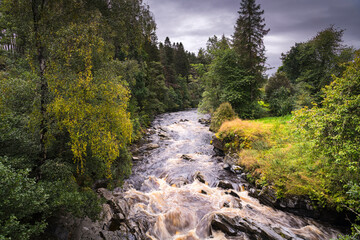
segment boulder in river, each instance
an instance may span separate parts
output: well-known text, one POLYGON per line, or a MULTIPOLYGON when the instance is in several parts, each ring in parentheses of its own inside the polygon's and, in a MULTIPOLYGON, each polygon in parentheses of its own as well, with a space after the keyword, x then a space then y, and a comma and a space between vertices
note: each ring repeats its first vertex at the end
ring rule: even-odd
POLYGON ((194 161, 194 160, 190 155, 184 154, 180 157, 184 160, 189 161, 194 161))
POLYGON ((225 156, 224 151, 224 146, 222 142, 214 135, 211 142, 214 148, 215 156, 225 156))
POLYGON ((197 121, 200 123, 206 126, 209 126, 211 122, 211 120, 209 119, 201 118, 197 121))
POLYGON ((217 187, 224 189, 233 189, 233 187, 232 183, 231 183, 228 181, 224 180, 220 180, 217 185, 217 187))
POLYGON ((238 216, 233 217, 218 213, 214 215, 211 221, 211 227, 212 231, 220 231, 224 233, 228 236, 239 236, 244 237, 240 239, 267 239, 271 240, 272 239, 276 240, 289 239, 297 239, 296 236, 288 236, 282 232, 279 234, 269 227, 265 225, 246 218, 242 218, 238 216))
POLYGON ((197 171, 194 176, 194 181, 196 178, 199 182, 204 183, 205 183, 205 179, 203 175, 198 171, 197 171))
POLYGON ((146 151, 147 150, 151 150, 161 147, 157 144, 151 143, 145 146, 146 151))

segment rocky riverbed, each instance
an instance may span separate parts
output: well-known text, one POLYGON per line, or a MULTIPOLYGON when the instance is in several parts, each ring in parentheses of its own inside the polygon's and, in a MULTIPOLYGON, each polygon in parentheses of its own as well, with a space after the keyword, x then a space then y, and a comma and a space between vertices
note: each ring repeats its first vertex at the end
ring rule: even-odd
POLYGON ((213 135, 208 129, 206 116, 202 116, 195 110, 164 114, 154 121, 147 137, 141 146, 134 148, 134 163, 133 172, 122 188, 117 188, 113 191, 109 191, 103 188, 97 190, 100 195, 105 198, 101 220, 94 223, 87 219, 75 219, 68 217, 63 217, 55 229, 58 239, 175 239, 179 240, 214 239, 330 239, 336 237, 339 233, 336 229, 306 217, 301 217, 264 205, 250 195, 259 196, 258 190, 247 190, 252 189, 246 180, 242 169, 233 165, 231 156, 224 156, 210 144, 213 135))

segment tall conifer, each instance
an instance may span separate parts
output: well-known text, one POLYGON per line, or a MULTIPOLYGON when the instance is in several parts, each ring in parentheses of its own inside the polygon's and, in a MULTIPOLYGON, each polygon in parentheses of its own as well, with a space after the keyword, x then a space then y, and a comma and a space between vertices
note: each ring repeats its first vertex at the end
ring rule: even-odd
POLYGON ((245 69, 249 70, 249 73, 258 77, 260 77, 262 72, 264 71, 264 65, 266 60, 265 53, 265 49, 263 41, 263 37, 268 33, 270 29, 266 29, 265 19, 263 18, 264 10, 261 11, 260 4, 256 4, 256 0, 243 0, 240 4, 239 17, 237 20, 235 27, 235 32, 233 36, 233 42, 235 50, 240 57, 240 63, 245 69))

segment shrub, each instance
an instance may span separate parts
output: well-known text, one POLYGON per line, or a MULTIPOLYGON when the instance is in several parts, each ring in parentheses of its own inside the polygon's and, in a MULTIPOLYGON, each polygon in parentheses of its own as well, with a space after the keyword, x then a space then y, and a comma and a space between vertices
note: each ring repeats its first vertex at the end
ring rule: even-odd
POLYGON ((225 143, 226 151, 232 151, 230 152, 238 151, 244 149, 254 149, 261 150, 269 148, 269 143, 266 139, 269 134, 266 124, 256 122, 252 121, 247 121, 236 119, 231 121, 227 121, 222 124, 217 134, 218 138, 225 143))
POLYGON ((226 102, 224 104, 223 102, 213 114, 211 121, 210 130, 216 132, 220 127, 222 123, 226 121, 235 119, 237 116, 230 103, 226 102))

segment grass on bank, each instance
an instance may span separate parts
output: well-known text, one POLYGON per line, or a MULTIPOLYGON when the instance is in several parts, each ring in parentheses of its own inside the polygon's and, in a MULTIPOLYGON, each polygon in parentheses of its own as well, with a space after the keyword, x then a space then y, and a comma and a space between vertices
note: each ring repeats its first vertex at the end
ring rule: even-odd
POLYGON ((236 152, 239 156, 238 164, 245 168, 248 173, 248 178, 258 185, 263 186, 269 185, 276 190, 277 198, 293 195, 308 195, 322 205, 329 204, 329 197, 327 192, 320 161, 312 156, 310 150, 313 146, 312 141, 303 141, 300 134, 296 130, 291 121, 292 115, 282 117, 272 117, 248 121, 237 119, 230 121, 224 122, 217 133, 217 137, 225 143, 225 150, 229 152, 236 152))

